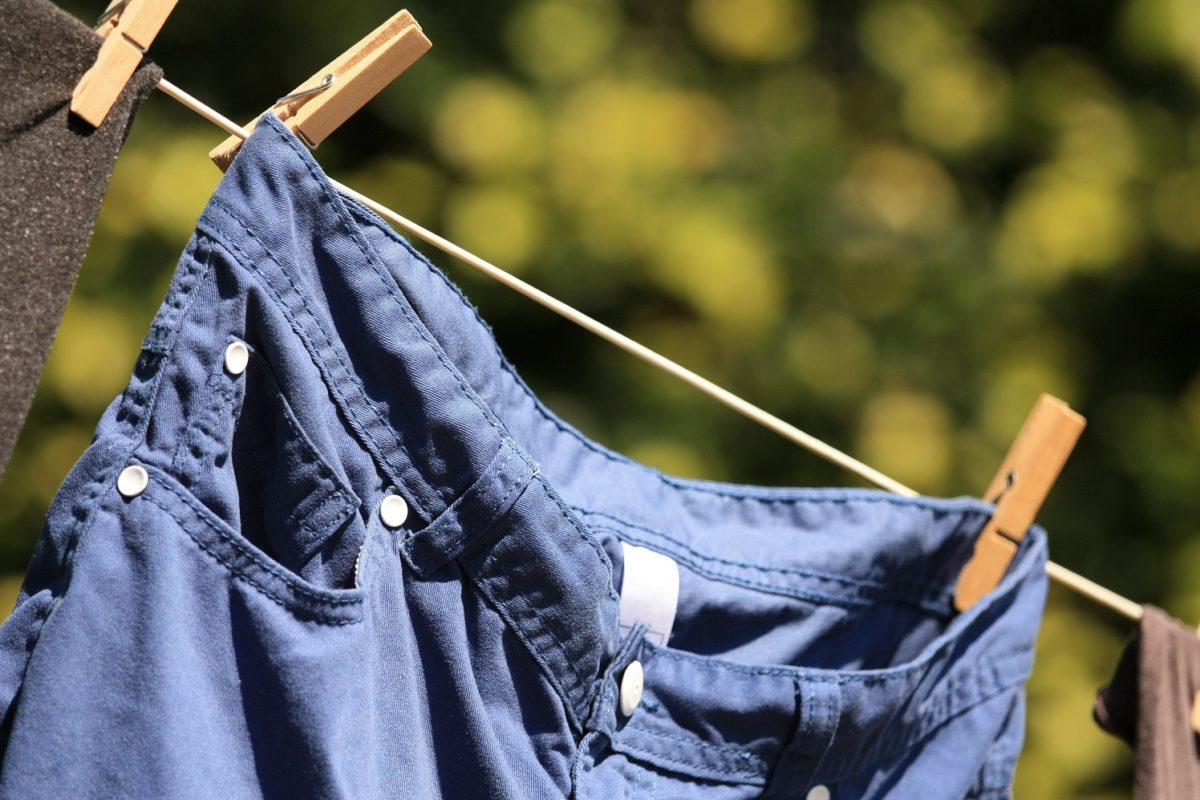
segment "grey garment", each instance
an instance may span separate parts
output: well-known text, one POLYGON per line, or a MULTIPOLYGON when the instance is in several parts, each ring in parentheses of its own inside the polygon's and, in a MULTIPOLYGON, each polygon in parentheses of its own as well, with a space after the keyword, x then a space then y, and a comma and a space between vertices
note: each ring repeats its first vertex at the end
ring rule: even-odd
POLYGON ((1200 798, 1200 752, 1196 733, 1191 729, 1190 716, 1194 696, 1200 689, 1200 639, 1194 629, 1181 623, 1156 607, 1145 606, 1142 619, 1127 644, 1110 683, 1097 696, 1094 711, 1095 720, 1105 730, 1124 739, 1136 750, 1135 800, 1176 800, 1180 798, 1200 798))
POLYGON ((103 124, 97 130, 69 114, 71 95, 80 77, 95 60, 101 41, 87 26, 46 0, 0 0, 0 143, 0 476, 15 445, 93 230, 118 151, 124 142, 133 113, 162 75, 158 67, 144 60, 103 124))

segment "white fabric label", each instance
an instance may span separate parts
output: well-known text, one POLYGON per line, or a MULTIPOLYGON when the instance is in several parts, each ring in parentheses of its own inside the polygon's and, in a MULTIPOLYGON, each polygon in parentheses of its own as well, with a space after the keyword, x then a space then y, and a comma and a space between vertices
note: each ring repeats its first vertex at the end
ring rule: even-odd
POLYGON ((621 541, 624 558, 624 569, 619 606, 619 624, 623 634, 627 634, 635 624, 644 623, 649 626, 646 638, 661 646, 665 646, 669 639, 677 609, 679 590, 679 570, 677 562, 667 555, 621 541))

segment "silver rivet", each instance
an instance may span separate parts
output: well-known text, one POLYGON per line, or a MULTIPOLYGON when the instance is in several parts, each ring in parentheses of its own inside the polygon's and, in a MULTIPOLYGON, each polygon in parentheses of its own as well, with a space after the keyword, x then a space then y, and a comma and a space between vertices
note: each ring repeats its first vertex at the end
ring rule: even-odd
POLYGON ((238 341, 233 341, 227 346, 224 356, 224 362, 225 368, 230 375, 235 376, 241 375, 247 368, 250 354, 247 346, 244 342, 238 341))
POLYGON ((129 465, 121 471, 117 479, 117 488, 122 497, 131 498, 139 495, 147 488, 149 481, 149 476, 146 470, 140 465, 129 465))
POLYGON ((390 494, 382 500, 379 510, 380 516, 384 525, 390 528, 397 528, 403 525, 408 515, 408 505, 404 498, 396 494, 390 494))
POLYGON ((831 800, 831 791, 826 785, 816 785, 810 789, 806 796, 806 800, 831 800))
POLYGON ((644 672, 640 661, 634 660, 626 667, 622 676, 620 690, 620 712, 627 717, 632 714, 641 701, 644 685, 644 672))

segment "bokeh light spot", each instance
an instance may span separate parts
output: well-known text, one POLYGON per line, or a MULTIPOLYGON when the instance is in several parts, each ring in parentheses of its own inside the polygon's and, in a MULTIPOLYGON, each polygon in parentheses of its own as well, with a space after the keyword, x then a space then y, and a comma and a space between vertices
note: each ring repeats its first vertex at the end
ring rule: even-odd
POLYGON ((612 3, 607 0, 535 0, 520 6, 508 22, 506 37, 514 60, 530 74, 546 83, 558 83, 589 77, 603 71, 603 64, 619 37, 621 30, 621 19, 612 3))
POLYGON ((213 192, 221 178, 222 174, 205 155, 213 144, 211 132, 184 129, 164 138, 161 147, 155 155, 153 167, 146 171, 142 192, 143 204, 139 212, 165 237, 175 241, 186 238, 191 232, 202 209, 205 199, 213 192))
POLYGON ((451 89, 438 107, 434 121, 433 142, 441 156, 450 164, 472 175, 484 177, 526 170, 540 163, 543 154, 544 136, 541 113, 530 94, 513 84, 494 78, 477 78, 461 82, 451 89))
POLYGON ((448 198, 445 213, 446 230, 451 240, 510 271, 522 271, 536 255, 542 241, 544 229, 543 210, 528 192, 513 186, 501 185, 467 186, 453 191, 448 198))
POLYGON ((741 340, 756 338, 770 331, 777 322, 782 311, 780 277, 777 266, 761 238, 731 215, 710 208, 688 208, 665 214, 650 254, 653 274, 663 286, 688 301, 709 320, 741 340))
POLYGON ((764 62, 781 61, 797 55, 813 36, 813 21, 810 9, 804 0, 693 0, 690 10, 690 21, 699 41, 715 54, 731 59, 764 62))
POLYGON ((1110 183, 1073 177, 1060 170, 1051 168, 1034 172, 1022 182, 1009 202, 999 229, 996 257, 1010 273, 1024 280, 1053 286, 1073 272, 1097 272, 1114 266, 1131 249, 1136 231, 1132 219, 1133 213, 1124 195, 1110 183))
POLYGON ((963 43, 953 30, 953 25, 944 6, 918 0, 875 0, 860 20, 859 40, 867 56, 886 74, 898 80, 904 80, 923 68, 962 49, 963 43))
POLYGON ((791 375, 816 394, 834 401, 852 399, 865 389, 874 372, 875 362, 875 349, 869 334, 851 317, 833 310, 814 309, 798 315, 798 320, 785 342, 785 362, 791 375))
POLYGON ((839 189, 839 198, 847 214, 869 228, 915 237, 930 237, 942 234, 957 221, 960 205, 957 187, 952 179, 938 163, 923 153, 897 144, 876 144, 864 150, 855 161, 839 189))
POLYGON ((45 367, 43 383, 48 385, 62 403, 80 415, 91 417, 104 408, 127 384, 130 372, 139 351, 140 338, 133 327, 139 323, 118 307, 98 304, 76 295, 69 304, 45 367))
POLYGON ((1001 68, 989 60, 978 57, 944 59, 913 74, 906 86, 904 117, 906 126, 913 136, 937 149, 950 153, 964 153, 975 149, 995 136, 1004 122, 1009 92, 1007 77, 1001 68))
POLYGON ((1189 170, 1170 174, 1160 180, 1154 188, 1151 207, 1153 223, 1159 235, 1172 246, 1181 250, 1193 252, 1200 251, 1200 170, 1189 170))
POLYGON ((948 479, 952 463, 952 431, 950 413, 941 399, 927 392, 897 389, 878 394, 867 403, 860 422, 857 443, 857 455, 867 463, 896 479, 925 493, 937 493, 948 479))

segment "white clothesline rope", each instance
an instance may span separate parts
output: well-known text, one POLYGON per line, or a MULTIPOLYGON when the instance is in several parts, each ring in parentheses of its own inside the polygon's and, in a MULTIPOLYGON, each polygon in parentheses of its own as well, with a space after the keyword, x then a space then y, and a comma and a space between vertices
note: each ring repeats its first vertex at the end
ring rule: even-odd
MULTIPOLYGON (((745 400, 681 365, 596 320, 496 266, 337 181, 332 181, 337 188, 370 208, 387 220, 411 234, 493 278, 552 311, 627 352, 685 382, 740 414, 771 430, 792 442, 886 490, 904 496, 918 496, 918 492, 745 400)), ((1053 562, 1047 562, 1046 573, 1052 580, 1132 620, 1140 619, 1142 611, 1138 604, 1084 577, 1053 562)), ((158 89, 227 132, 242 139, 248 138, 249 132, 164 78, 157 85, 158 89)))

